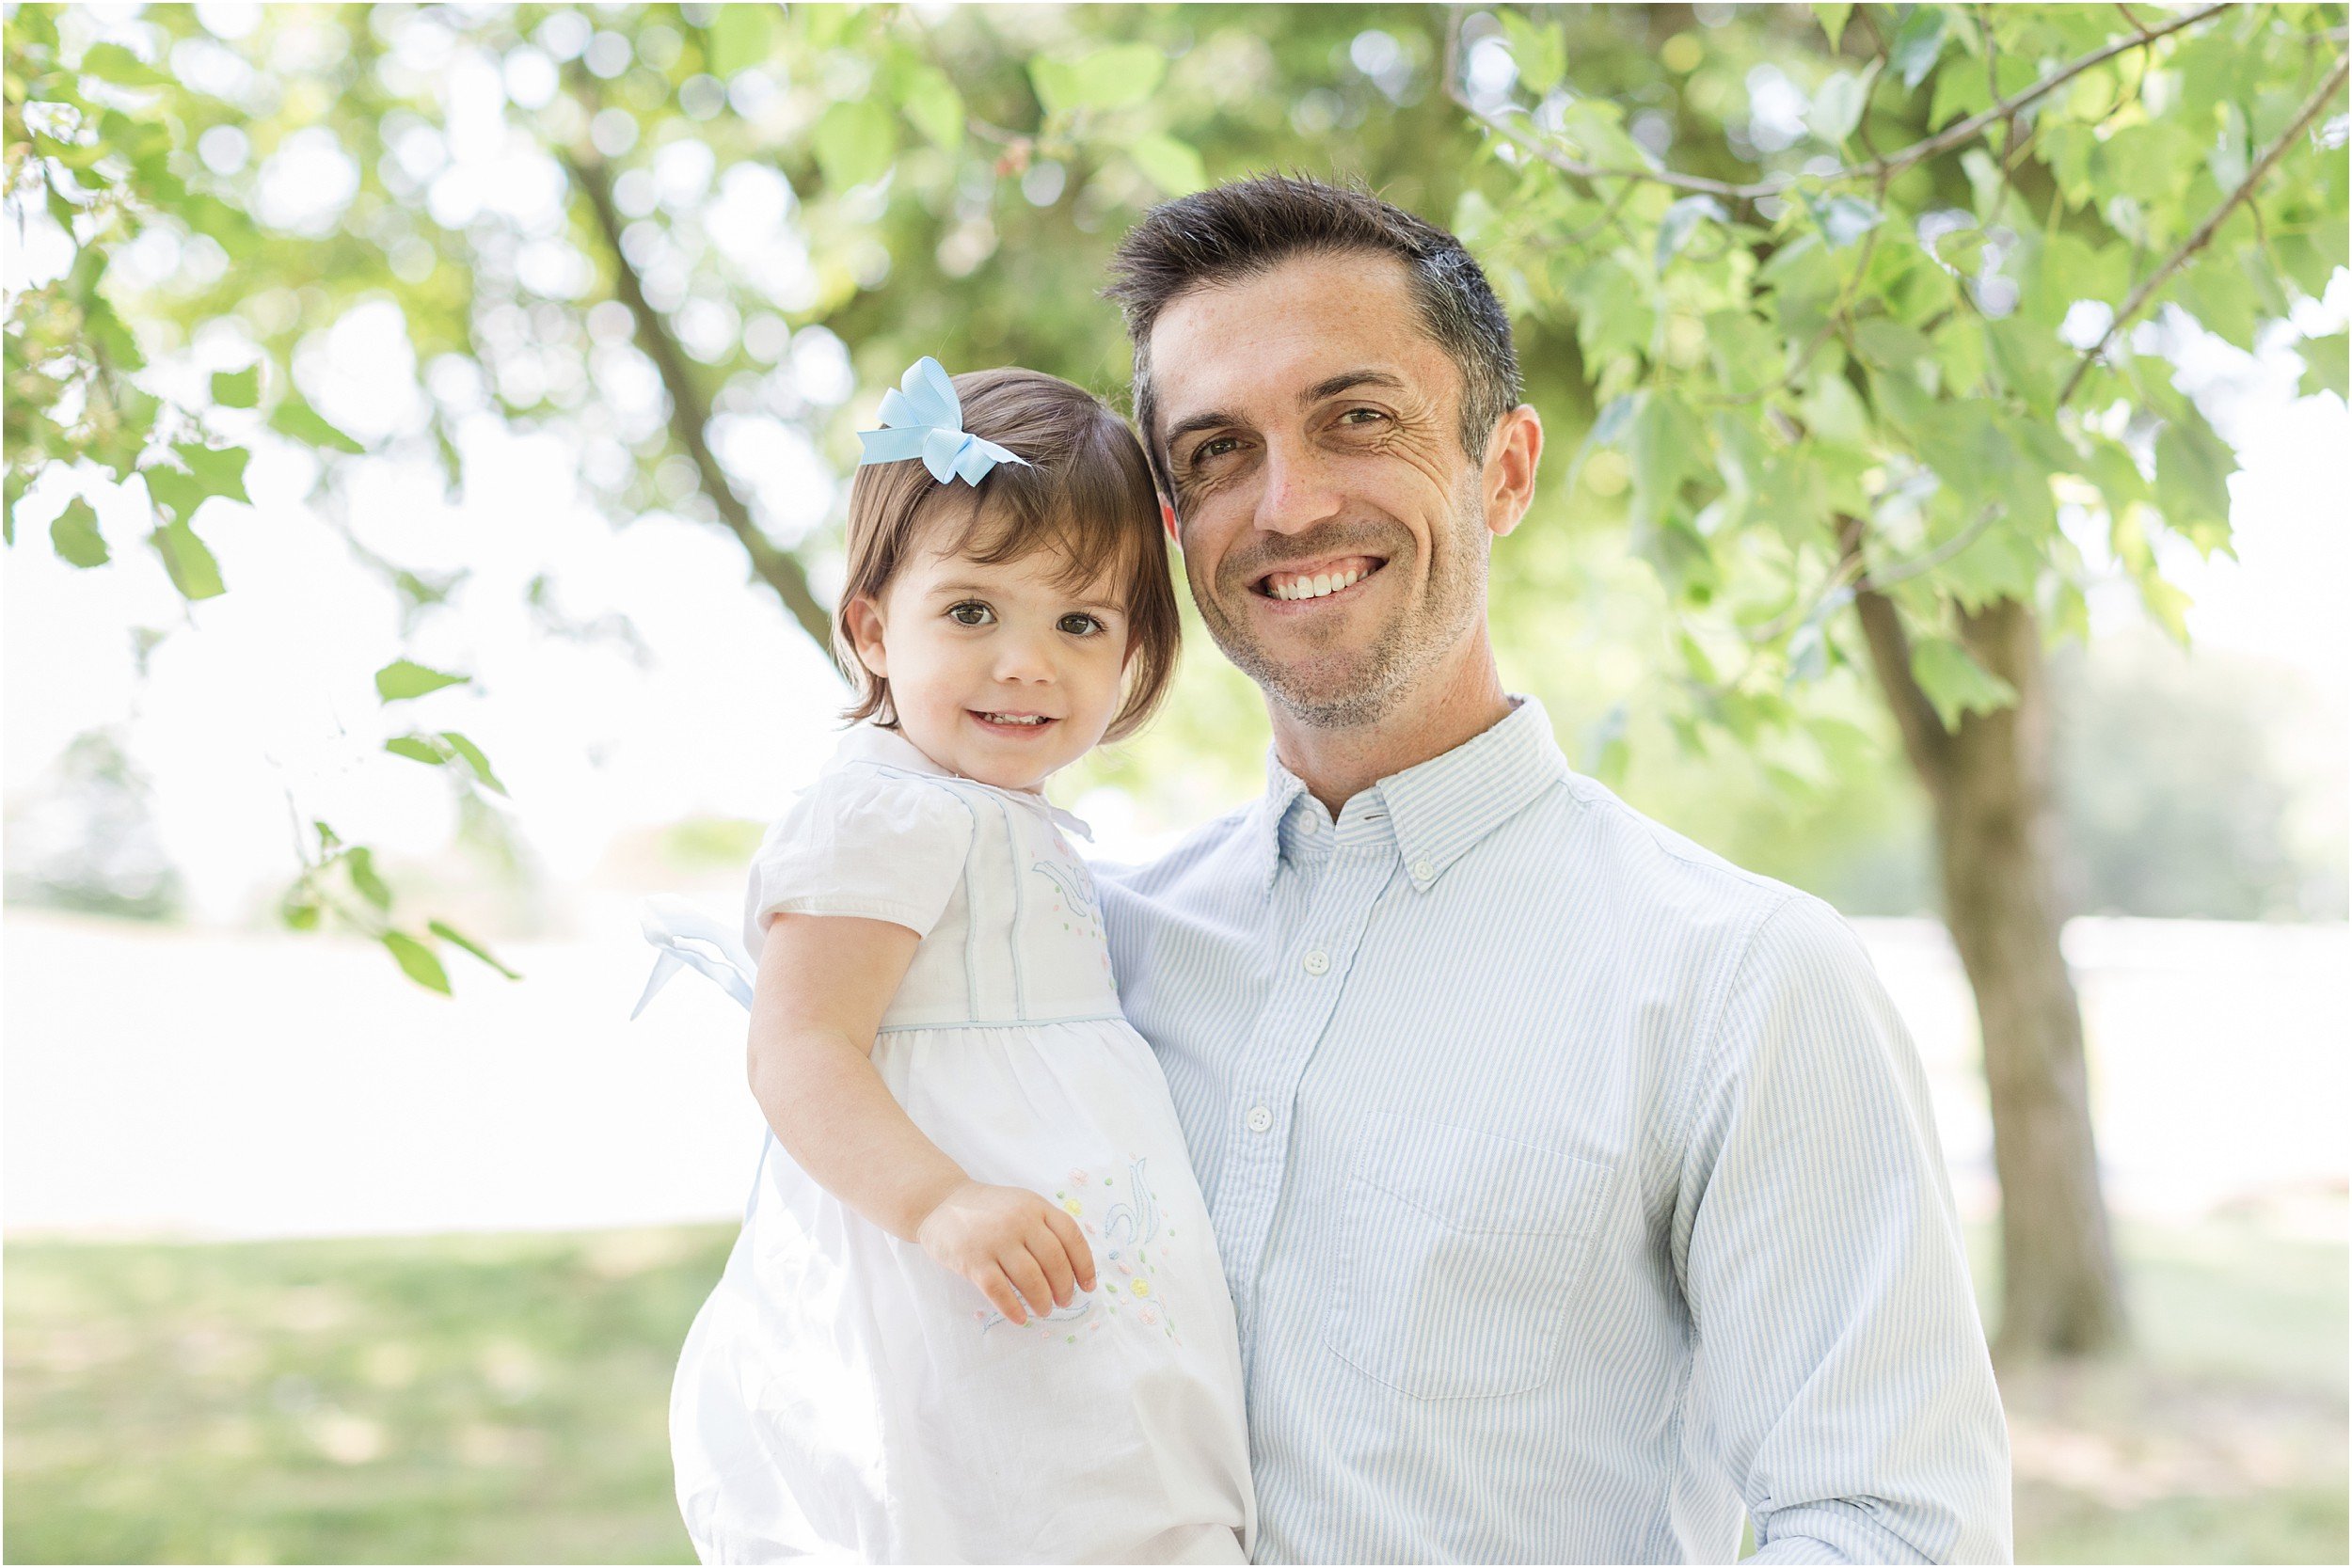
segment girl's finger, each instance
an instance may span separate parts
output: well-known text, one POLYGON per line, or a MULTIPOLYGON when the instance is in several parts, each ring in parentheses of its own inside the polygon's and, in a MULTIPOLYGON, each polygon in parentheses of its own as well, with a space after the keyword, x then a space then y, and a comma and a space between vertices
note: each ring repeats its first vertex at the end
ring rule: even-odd
POLYGON ((1090 1292, 1096 1286, 1095 1269, 1090 1250, 1075 1220, 1059 1209, 1049 1209, 1046 1213, 1047 1223, 1060 1242, 1078 1288, 1090 1292))
POLYGON ((1029 1244, 1028 1250, 1043 1271, 1057 1307, 1068 1307, 1075 1295, 1074 1275, 1058 1238, 1049 1229, 1041 1229, 1029 1244))
POLYGON ((1035 1259, 1025 1246, 1016 1245, 999 1259, 1000 1266, 1035 1313, 1041 1316, 1051 1311, 1054 1306, 1052 1293, 1045 1275, 1035 1259))
POLYGON ((1025 1324, 1027 1314, 1017 1292, 1002 1269, 989 1264, 984 1277, 977 1282, 988 1300, 1007 1320, 1016 1325, 1025 1324))

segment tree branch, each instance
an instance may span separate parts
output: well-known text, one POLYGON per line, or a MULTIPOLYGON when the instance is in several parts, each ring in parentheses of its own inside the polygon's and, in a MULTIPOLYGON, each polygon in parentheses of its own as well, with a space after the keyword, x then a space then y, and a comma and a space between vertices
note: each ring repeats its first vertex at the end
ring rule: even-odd
POLYGON ((1887 179, 1919 162, 1970 141, 1994 121, 2010 119, 2085 71, 2122 53, 2149 47, 2161 39, 2233 8, 2237 0, 2219 0, 2088 54, 1973 116, 1896 152, 1816 176, 1792 171, 1744 184, 1659 169, 1597 166, 1576 159, 1513 126, 1501 116, 1470 102, 1458 71, 1457 40, 1463 10, 1456 10, 1447 36, 1447 94, 1469 115, 1520 149, 1572 176, 1591 181, 1617 179, 1646 181, 1674 188, 1745 201, 1781 194, 1804 180, 1817 179, 1826 184, 1852 179, 1887 179))
POLYGON ((586 196, 614 266, 616 293, 630 312, 639 342, 657 370, 670 400, 670 435, 696 468, 701 489, 711 501, 723 524, 742 544, 755 574, 777 594, 797 624, 829 657, 834 657, 832 616, 816 596, 799 562, 767 539, 709 448, 707 436, 711 408, 666 321, 646 300, 641 279, 620 247, 624 223, 613 198, 611 168, 590 147, 573 147, 557 153, 576 185, 586 196))
POLYGON ((2097 341, 2085 353, 2058 396, 2055 407, 2063 408, 2116 334, 2143 308, 2155 292, 2213 239, 2219 228, 2238 207, 2248 202, 2258 185, 2346 82, 2348 68, 2346 59, 2341 57, 2321 86, 2307 101, 2291 125, 2266 149, 2236 187, 2177 250, 2138 286, 2117 311, 2097 341))
MULTIPOLYGON (((1895 603, 1876 588, 1863 587, 1856 591, 1854 603, 1880 685, 1897 722, 1905 751, 1915 771, 1932 794, 1942 795, 1947 788, 1952 737, 1912 673, 1910 645, 1895 603)), ((1836 519, 1840 550, 1849 562, 1860 559, 1867 526, 1860 517, 1840 513, 1836 519)))

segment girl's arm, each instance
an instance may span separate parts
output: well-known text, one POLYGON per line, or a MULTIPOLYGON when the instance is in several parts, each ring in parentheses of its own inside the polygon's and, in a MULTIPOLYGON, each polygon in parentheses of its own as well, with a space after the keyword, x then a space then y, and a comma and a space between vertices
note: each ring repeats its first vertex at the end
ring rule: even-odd
POLYGON ((896 1237, 916 1243, 944 1266, 968 1279, 1016 1325, 1096 1286, 1091 1255, 1073 1219, 1032 1191, 976 1182, 917 1128, 884 1085, 869 1059, 876 1030, 909 967, 920 938, 910 928, 886 921, 843 916, 781 913, 768 924, 758 962, 750 1022, 748 1073, 753 1093, 780 1142, 805 1172, 862 1216, 896 1237))

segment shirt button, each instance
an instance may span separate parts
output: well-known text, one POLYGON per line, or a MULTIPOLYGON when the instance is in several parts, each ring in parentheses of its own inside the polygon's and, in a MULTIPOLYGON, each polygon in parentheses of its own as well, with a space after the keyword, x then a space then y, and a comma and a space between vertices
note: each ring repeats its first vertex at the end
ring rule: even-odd
POLYGON ((1418 860, 1412 863, 1410 870, 1412 877, 1417 880, 1426 882, 1434 878, 1434 867, 1427 860, 1418 860))
POLYGON ((1248 1112, 1245 1120, 1247 1127, 1253 1132, 1263 1133, 1270 1128, 1273 1118, 1269 1109, 1262 1104, 1253 1107, 1248 1112))
POLYGON ((1306 954, 1303 959, 1303 966, 1307 973, 1312 975, 1322 975, 1328 970, 1329 962, 1327 955, 1322 950, 1316 949, 1306 954))

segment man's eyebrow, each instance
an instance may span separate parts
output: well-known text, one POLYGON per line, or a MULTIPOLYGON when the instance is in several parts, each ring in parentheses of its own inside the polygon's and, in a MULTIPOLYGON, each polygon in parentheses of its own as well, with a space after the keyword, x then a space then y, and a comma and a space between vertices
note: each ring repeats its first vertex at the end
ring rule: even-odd
MULTIPOLYGON (((1302 390, 1297 402, 1303 407, 1363 386, 1401 391, 1407 389, 1405 382, 1391 372, 1367 368, 1342 372, 1302 390)), ((1165 447, 1171 451, 1183 437, 1205 429, 1248 423, 1240 414, 1223 410, 1212 410, 1187 417, 1171 425, 1163 439, 1165 447)))
POLYGON ((1389 372, 1372 369, 1363 369, 1344 372, 1328 378, 1304 390, 1298 400, 1302 407, 1360 387, 1370 386, 1394 390, 1406 390, 1406 384, 1398 377, 1389 372))
POLYGON ((1163 438, 1163 447, 1170 451, 1183 437, 1205 429, 1247 423, 1239 414, 1222 410, 1211 410, 1188 417, 1171 425, 1163 438))

